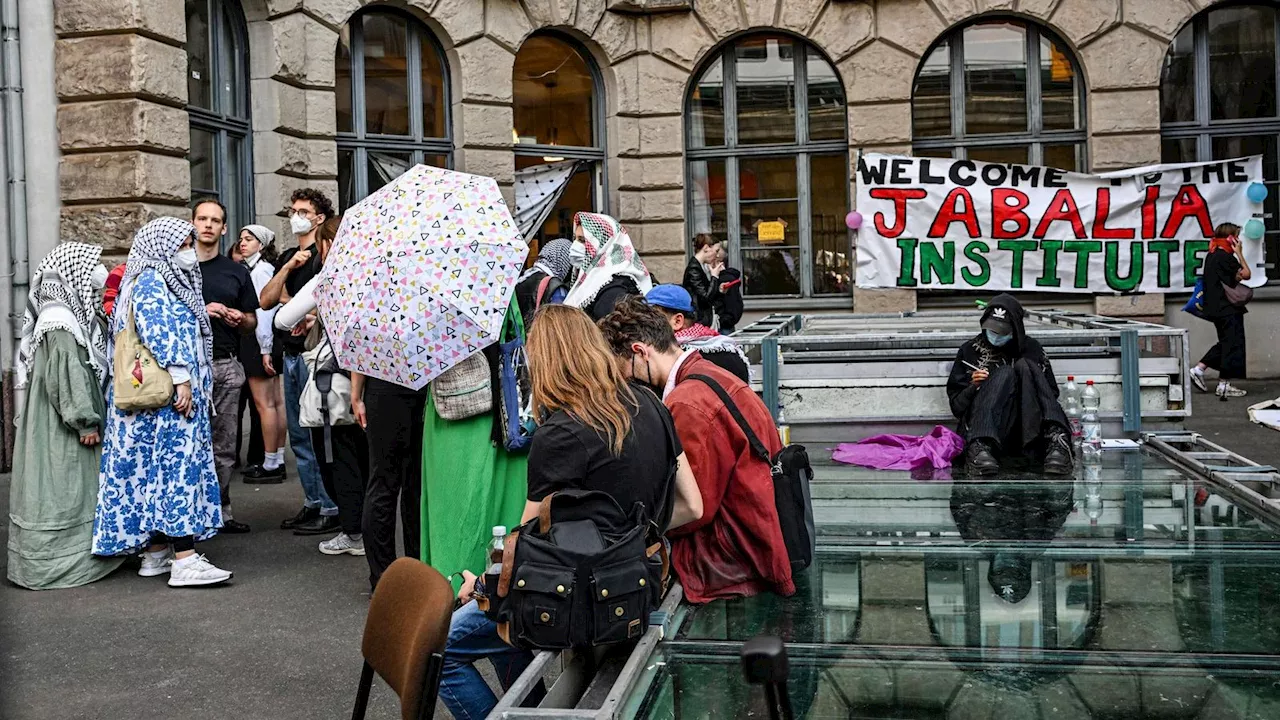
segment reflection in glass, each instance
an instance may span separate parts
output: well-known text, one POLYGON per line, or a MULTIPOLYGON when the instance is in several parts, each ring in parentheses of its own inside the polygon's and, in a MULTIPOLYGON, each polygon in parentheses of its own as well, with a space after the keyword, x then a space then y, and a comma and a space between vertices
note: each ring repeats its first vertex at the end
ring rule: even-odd
POLYGON ((740 145, 795 142, 795 113, 796 97, 794 51, 794 41, 787 37, 763 35, 745 38, 734 45, 735 68, 737 75, 737 105, 738 141, 740 145))
POLYGON ((773 247, 766 249, 742 249, 742 256, 744 281, 744 295, 755 296, 797 295, 801 292, 798 276, 798 247, 773 247))
POLYGON ((1079 154, 1082 147, 1076 144, 1066 144, 1062 145, 1046 145, 1043 149, 1043 165, 1069 171, 1080 171, 1080 165, 1079 154))
MULTIPOLYGON (((785 224, 784 239, 780 241, 766 241, 769 247, 794 246, 797 250, 789 254, 786 262, 787 274, 798 278, 795 262, 798 258, 799 234, 798 197, 796 161, 793 157, 745 158, 739 160, 739 226, 741 234, 740 246, 745 248, 762 246, 757 227, 759 223, 780 221, 785 224)), ((770 265, 770 271, 780 277, 781 266, 770 265)), ((748 292, 759 295, 759 287, 748 284, 748 292)), ((744 273, 752 283, 750 270, 744 266, 744 273)), ((778 287, 787 286, 783 281, 772 284, 778 287)))
POLYGON ((397 15, 386 13, 370 13, 362 16, 363 30, 364 85, 366 133, 374 134, 409 135, 411 131, 409 108, 407 29, 404 19, 397 15))
POLYGON ((699 234, 711 234, 719 238, 727 238, 728 233, 726 195, 725 160, 691 161, 689 168, 690 174, 691 210, 692 214, 689 225, 690 241, 699 234))
POLYGON ((1271 118, 1276 116, 1275 8, 1268 6, 1241 6, 1218 8, 1208 14, 1208 41, 1211 111, 1211 119, 1271 118))
POLYGON ((1162 144, 1161 159, 1163 163, 1180 163, 1195 162, 1197 158, 1196 138, 1182 138, 1176 139, 1164 138, 1162 144))
POLYGON ((813 266, 813 291, 815 295, 848 294, 851 290, 850 233, 843 219, 847 211, 844 194, 830 190, 844 187, 849 183, 845 155, 822 155, 810 157, 811 221, 811 239, 813 266))
POLYGON ((951 134, 951 56, 949 42, 944 41, 931 52, 921 66, 912 95, 913 136, 917 138, 934 137, 944 137, 951 134))
MULTIPOLYGON (((241 180, 246 176, 244 163, 247 159, 247 142, 243 137, 228 133, 226 155, 223 162, 223 190, 219 197, 227 208, 227 222, 230 229, 238 228, 249 222, 252 213, 247 206, 247 199, 244 195, 245 184, 241 180)), ((228 238, 234 237, 234 230, 228 232, 228 238)))
POLYGON ((1043 125, 1043 130, 1069 130, 1078 128, 1079 116, 1078 105, 1079 95, 1076 85, 1076 73, 1066 49, 1041 34, 1039 43, 1041 71, 1041 94, 1043 125))
POLYGON ((968 159, 986 162, 1026 164, 1029 162, 1029 146, 1018 146, 971 147, 967 151, 968 159))
POLYGON ((223 16, 218 24, 219 33, 217 46, 220 50, 217 57, 219 68, 217 76, 218 88, 217 111, 224 115, 241 116, 246 114, 241 98, 243 94, 239 85, 241 75, 237 71, 237 66, 241 61, 231 19, 225 5, 218 4, 223 16))
POLYGON ((1193 23, 1188 23, 1174 39, 1165 57, 1161 81, 1161 122, 1187 122, 1195 120, 1195 68, 1193 23))
POLYGON ((432 41, 424 32, 417 32, 420 51, 422 108, 422 136, 427 137, 445 137, 447 133, 446 129, 445 74, 441 55, 432 41))
POLYGON ((193 193, 199 192, 207 194, 212 193, 216 194, 218 186, 216 179, 215 160, 216 137, 214 133, 208 131, 192 128, 191 133, 191 147, 188 155, 191 175, 191 184, 193 193))
POLYGON ((698 80, 689 103, 690 121, 689 146, 695 148, 721 146, 725 144, 724 123, 723 71, 721 58, 717 57, 708 67, 698 80))
POLYGON ((1028 130, 1026 99, 1026 69, 1025 30, 1022 26, 1006 23, 979 23, 963 30, 966 134, 1024 132, 1028 130))
POLYGON ((813 141, 843 139, 846 133, 845 104, 842 86, 832 66, 814 50, 806 49, 809 139, 813 141))
POLYGON ((594 75, 585 58, 570 44, 554 36, 535 35, 524 43, 516 57, 513 70, 514 126, 520 143, 592 147, 596 145, 593 133, 593 109, 594 75))
POLYGON ((209 8, 209 0, 186 0, 185 4, 188 66, 187 81, 189 105, 214 111, 212 93, 213 74, 209 8))
POLYGON ((339 37, 335 65, 335 99, 337 126, 338 132, 355 132, 352 104, 352 83, 351 50, 350 46, 351 38, 350 23, 343 26, 339 37))

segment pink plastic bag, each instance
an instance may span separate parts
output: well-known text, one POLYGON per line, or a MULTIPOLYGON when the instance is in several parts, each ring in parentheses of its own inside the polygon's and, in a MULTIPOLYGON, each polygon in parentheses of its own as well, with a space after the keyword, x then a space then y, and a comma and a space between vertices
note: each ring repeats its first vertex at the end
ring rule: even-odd
POLYGON ((855 443, 841 443, 834 451, 832 457, 834 461, 876 469, 893 470, 913 470, 930 467, 937 469, 950 467, 953 459, 960 455, 964 446, 964 440, 949 428, 938 425, 925 437, 889 434, 874 436, 855 443))

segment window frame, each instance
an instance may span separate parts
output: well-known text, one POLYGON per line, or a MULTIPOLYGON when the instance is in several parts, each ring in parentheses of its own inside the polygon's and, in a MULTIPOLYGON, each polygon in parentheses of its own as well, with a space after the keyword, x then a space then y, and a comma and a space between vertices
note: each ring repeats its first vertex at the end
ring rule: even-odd
MULTIPOLYGON (((409 154, 411 166, 422 163, 427 156, 444 156, 446 169, 452 169, 454 164, 452 108, 452 91, 447 57, 438 39, 425 24, 411 13, 386 5, 369 5, 349 18, 344 28, 350 35, 350 75, 352 130, 336 132, 335 141, 341 169, 341 153, 352 151, 353 195, 361 200, 369 195, 368 151, 383 151, 409 154), (396 135, 367 132, 365 67, 363 23, 366 17, 376 14, 394 16, 406 24, 406 84, 411 135, 396 135), (444 137, 426 136, 423 103, 423 45, 429 46, 436 55, 441 69, 444 137)), ((341 45, 340 36, 334 48, 335 61, 341 45)), ((342 199, 341 182, 339 178, 339 203, 342 199)))
POLYGON ((951 150, 953 159, 967 159, 970 148, 1018 146, 1028 146, 1028 165, 1042 165, 1044 161, 1044 147, 1054 145, 1074 145, 1077 149, 1077 172, 1087 172, 1090 167, 1088 141, 1087 89, 1075 49, 1057 34, 1033 21, 1014 16, 995 15, 979 17, 956 27, 936 39, 922 56, 912 82, 912 101, 914 106, 917 86, 927 61, 940 45, 947 42, 949 55, 950 105, 951 133, 947 136, 916 138, 912 121, 912 152, 932 150, 951 150), (1023 28, 1028 129, 1024 132, 966 135, 966 92, 964 72, 964 33, 971 27, 995 22, 1014 25, 1023 28), (1069 130, 1043 130, 1043 102, 1040 67, 1040 40, 1042 36, 1065 50, 1074 74, 1077 105, 1076 128, 1069 130))
MULTIPOLYGON (((213 135, 213 175, 216 187, 210 188, 197 187, 192 183, 192 197, 215 197, 226 206, 229 182, 239 186, 240 207, 228 207, 227 232, 220 243, 221 251, 238 239, 238 228, 255 220, 253 157, 252 103, 249 70, 249 42, 246 18, 237 0, 194 0, 204 3, 208 12, 207 38, 209 45, 210 99, 213 110, 188 104, 189 136, 194 132, 205 132, 213 135), (223 82, 221 57, 223 52, 230 52, 232 71, 237 78, 236 89, 243 114, 238 116, 220 107, 222 94, 217 90, 223 82), (229 150, 232 137, 240 140, 237 177, 227 177, 226 159, 232 156, 229 150), (222 48, 223 32, 234 40, 235 48, 222 48), (233 213, 246 215, 237 218, 233 213)), ((190 56, 188 52, 187 80, 190 79, 190 56)))
MULTIPOLYGON (((849 158, 848 102, 841 75, 833 62, 808 39, 773 28, 735 36, 708 55, 691 75, 683 104, 684 160, 686 237, 685 241, 686 261, 692 254, 693 237, 687 220, 695 216, 693 163, 724 161, 727 259, 729 265, 742 269, 740 184, 739 161, 745 158, 790 157, 796 161, 797 213, 799 232, 799 294, 743 295, 747 308, 776 305, 779 301, 803 303, 810 306, 829 305, 844 308, 852 298, 855 283, 851 281, 849 293, 815 295, 813 275, 811 157, 822 155, 842 155, 845 160, 845 204, 850 207, 851 170, 849 158), (798 50, 792 54, 794 78, 795 141, 790 143, 740 144, 738 136, 736 47, 746 39, 769 36, 790 38, 798 50), (808 60, 810 52, 827 64, 840 84, 844 119, 844 137, 833 140, 809 140, 809 111, 808 60), (694 129, 693 97, 704 75, 718 63, 721 69, 724 135, 724 145, 696 148, 689 145, 694 129)), ((846 244, 851 276, 856 270, 851 231, 846 230, 846 244)))

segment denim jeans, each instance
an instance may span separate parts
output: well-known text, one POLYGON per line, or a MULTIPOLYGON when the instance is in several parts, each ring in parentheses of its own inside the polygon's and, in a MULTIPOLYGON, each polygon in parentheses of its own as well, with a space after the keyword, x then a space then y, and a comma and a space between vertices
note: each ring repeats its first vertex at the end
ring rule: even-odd
POLYGON ((505 643, 498 634, 496 625, 472 601, 453 613, 445 654, 439 696, 454 717, 460 720, 481 719, 487 717, 497 704, 497 698, 474 665, 477 660, 489 659, 504 690, 508 689, 533 660, 532 651, 516 649, 505 643))
POLYGON ((338 507, 325 491, 322 478, 312 442, 310 429, 300 426, 300 397, 309 379, 309 371, 302 356, 284 354, 284 387, 287 421, 290 446, 295 457, 300 481, 304 494, 304 505, 309 508, 320 508, 320 514, 327 516, 337 516, 338 507))

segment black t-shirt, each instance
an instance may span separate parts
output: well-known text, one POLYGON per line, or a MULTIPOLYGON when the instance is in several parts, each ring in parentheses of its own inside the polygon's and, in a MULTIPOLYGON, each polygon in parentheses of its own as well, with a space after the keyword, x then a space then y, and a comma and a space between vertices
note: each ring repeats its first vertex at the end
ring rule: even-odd
POLYGON ((1247 312, 1245 308, 1233 305, 1227 300, 1223 284, 1233 287, 1238 286, 1237 273, 1242 269, 1236 254, 1223 250, 1215 250, 1206 257, 1203 273, 1204 283, 1204 313, 1207 318, 1214 319, 1247 312))
MULTIPOLYGON (((621 455, 615 457, 606 439, 592 429, 562 410, 554 412, 534 433, 528 460, 528 500, 540 501, 552 492, 567 489, 603 491, 613 497, 624 511, 629 511, 635 502, 642 502, 652 516, 668 492, 666 485, 675 458, 683 452, 669 412, 651 391, 633 384, 632 388, 638 407, 633 408, 624 398, 623 403, 631 412, 631 433, 625 438, 621 455)), ((667 511, 674 500, 674 488, 671 488, 667 511)))
MULTIPOLYGON (((251 315, 259 308, 259 301, 247 268, 223 255, 219 254, 209 260, 200 263, 203 289, 203 298, 206 304, 215 302, 251 315)), ((210 317, 211 322, 214 360, 239 356, 242 328, 233 328, 220 319, 210 317)))
MULTIPOLYGON (((293 270, 285 280, 285 289, 290 297, 296 295, 320 270, 322 265, 319 254, 313 244, 310 249, 313 255, 300 267, 293 270)), ((294 336, 289 332, 277 330, 275 336, 275 343, 281 347, 286 354, 297 355, 305 351, 306 336, 294 336)), ((294 255, 298 252, 300 248, 292 248, 281 254, 277 262, 277 267, 283 268, 294 255)))

